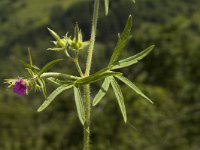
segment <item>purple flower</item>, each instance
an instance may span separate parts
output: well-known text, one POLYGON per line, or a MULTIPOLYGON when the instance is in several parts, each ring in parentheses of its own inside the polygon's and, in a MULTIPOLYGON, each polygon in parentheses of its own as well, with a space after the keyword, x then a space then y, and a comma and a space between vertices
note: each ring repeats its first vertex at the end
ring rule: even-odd
POLYGON ((13 92, 14 92, 20 95, 24 95, 25 94, 27 89, 28 89, 27 83, 22 79, 21 79, 17 81, 16 80, 14 87, 13 88, 13 92))

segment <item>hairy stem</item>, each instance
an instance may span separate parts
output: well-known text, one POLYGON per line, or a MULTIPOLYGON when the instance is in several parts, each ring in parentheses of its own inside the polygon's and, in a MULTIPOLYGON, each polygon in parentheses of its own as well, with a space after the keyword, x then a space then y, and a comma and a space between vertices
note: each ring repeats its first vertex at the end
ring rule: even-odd
POLYGON ((83 77, 83 74, 81 68, 79 64, 78 59, 74 59, 74 62, 77 69, 81 77, 83 77))
POLYGON ((80 52, 76 51, 76 55, 74 61, 74 62, 79 73, 82 78, 83 76, 82 70, 79 64, 78 53, 80 52))
POLYGON ((94 46, 96 33, 97 23, 98 16, 99 4, 99 0, 95 0, 94 5, 93 17, 92 22, 91 36, 90 40, 91 42, 89 46, 88 55, 86 65, 85 75, 88 76, 90 73, 91 66, 93 53, 94 46))
POLYGON ((90 92, 89 85, 85 85, 84 87, 85 97, 85 105, 86 103, 85 107, 86 121, 84 125, 84 150, 90 150, 90 120, 91 114, 90 116, 91 112, 91 105, 90 96, 90 92))
MULTIPOLYGON (((84 85, 85 101, 85 109, 86 121, 84 125, 84 150, 90 150, 90 127, 91 109, 91 104, 90 89, 90 85, 88 84, 86 85, 84 85)), ((99 0, 95 0, 94 4, 93 17, 92 21, 91 36, 90 40, 91 42, 89 46, 88 54, 87 59, 86 65, 85 76, 89 76, 90 74, 92 59, 94 47, 96 32, 98 16, 99 6, 99 0)))

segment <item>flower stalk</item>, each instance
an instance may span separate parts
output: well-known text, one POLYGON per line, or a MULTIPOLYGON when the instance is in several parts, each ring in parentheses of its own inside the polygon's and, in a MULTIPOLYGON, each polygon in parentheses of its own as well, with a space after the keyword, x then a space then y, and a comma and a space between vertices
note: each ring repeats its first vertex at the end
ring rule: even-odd
POLYGON ((77 69, 81 77, 83 77, 84 76, 81 68, 79 64, 79 60, 78 55, 79 55, 79 51, 77 50, 75 55, 74 62, 77 69))

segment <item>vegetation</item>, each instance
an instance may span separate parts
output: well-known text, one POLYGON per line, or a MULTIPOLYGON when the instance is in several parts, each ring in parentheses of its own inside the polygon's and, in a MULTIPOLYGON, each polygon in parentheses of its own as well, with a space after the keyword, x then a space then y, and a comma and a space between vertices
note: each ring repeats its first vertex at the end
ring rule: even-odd
MULTIPOLYGON (((97 52, 94 57, 94 64, 92 72, 98 70, 107 65, 115 43, 116 33, 122 31, 127 17, 131 11, 133 18, 133 36, 126 51, 122 55, 123 59, 140 51, 152 43, 156 45, 155 50, 146 58, 132 68, 123 69, 124 74, 133 81, 154 101, 154 105, 151 105, 136 95, 133 95, 130 88, 120 84, 125 97, 127 110, 128 123, 124 124, 117 104, 113 103, 113 94, 110 90, 107 95, 97 107, 98 111, 94 111, 93 118, 99 118, 93 120, 92 129, 93 133, 91 137, 93 143, 92 148, 97 150, 108 149, 120 149, 118 150, 134 149, 161 150, 159 149, 193 150, 198 149, 200 141, 199 114, 199 108, 200 88, 198 84, 200 75, 199 68, 200 46, 199 42, 200 36, 200 12, 198 9, 200 2, 197 0, 186 1, 182 0, 177 0, 176 3, 171 1, 159 0, 154 1, 146 0, 137 1, 135 5, 130 5, 131 1, 116 0, 116 3, 110 4, 110 11, 108 17, 104 18, 102 10, 99 19, 99 29, 97 33, 97 40, 100 41, 95 48, 97 52)), ((83 31, 85 39, 89 39, 91 14, 92 10, 87 1, 83 2, 78 2, 72 5, 67 1, 60 1, 56 4, 53 0, 49 7, 44 2, 20 1, 14 1, 9 0, 0 2, 0 15, 1 22, 0 26, 1 72, 1 79, 19 75, 17 73, 26 74, 17 59, 27 59, 27 47, 30 47, 33 52, 33 60, 37 60, 36 65, 41 66, 58 56, 45 52, 46 47, 50 47, 48 31, 45 30, 48 25, 53 29, 58 29, 58 33, 73 32, 73 27, 76 21, 79 21, 79 26, 83 31), (43 9, 38 8, 45 8, 47 14, 44 14, 43 9), (37 15, 33 15, 33 12, 37 12, 37 15)), ((82 130, 76 115, 72 91, 70 91, 58 97, 53 106, 49 106, 45 111, 39 114, 35 111, 42 102, 40 94, 32 94, 27 97, 16 96, 2 85, 1 89, 0 118, 0 148, 5 150, 42 149, 52 150, 68 148, 69 150, 81 149, 82 145, 82 130)), ((59 70, 75 74, 73 67, 65 68, 61 62, 59 70)), ((95 84, 91 92, 95 95, 101 84, 95 84)), ((62 53, 57 55, 62 58, 62 53)), ((81 62, 86 60, 80 58, 81 62)), ((71 62, 66 63, 72 66, 71 62)))

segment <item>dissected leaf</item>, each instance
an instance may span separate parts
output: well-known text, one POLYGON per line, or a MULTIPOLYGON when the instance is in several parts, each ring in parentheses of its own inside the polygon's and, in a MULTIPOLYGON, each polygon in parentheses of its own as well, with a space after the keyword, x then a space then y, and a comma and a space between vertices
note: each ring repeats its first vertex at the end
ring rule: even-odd
POLYGON ((38 109, 37 111, 40 112, 44 110, 45 108, 49 106, 51 102, 55 99, 55 97, 64 91, 72 87, 74 85, 63 85, 59 87, 52 92, 43 103, 38 109))
POLYGON ((43 73, 54 65, 63 60, 64 59, 56 59, 58 60, 54 60, 48 63, 42 68, 38 74, 39 77, 42 73, 43 73))
POLYGON ((46 98, 47 95, 45 83, 43 79, 39 78, 38 77, 38 82, 40 86, 42 92, 45 98, 46 98))
POLYGON ((96 95, 93 100, 93 106, 97 105, 100 101, 105 95, 108 90, 110 84, 110 80, 112 80, 108 77, 107 76, 104 80, 104 82, 102 84, 101 88, 96 95))
POLYGON ((37 66, 33 65, 32 66, 29 64, 21 60, 19 61, 23 64, 25 68, 28 68, 32 70, 32 71, 39 70, 40 70, 37 66))
POLYGON ((105 9, 105 13, 107 17, 109 10, 109 0, 104 0, 105 9))
POLYGON ((81 84, 85 84, 90 82, 91 81, 95 82, 96 80, 97 82, 96 78, 104 73, 110 69, 106 67, 107 68, 104 68, 91 75, 87 77, 83 78, 80 79, 75 81, 75 83, 81 84), (95 79, 95 81, 93 80, 91 79, 95 79))
POLYGON ((30 65, 33 66, 31 54, 30 49, 28 47, 28 51, 29 61, 30 65))
POLYGON ((15 84, 18 79, 4 79, 4 83, 9 84, 8 86, 9 88, 13 86, 14 84, 15 86, 15 84))
POLYGON ((143 94, 139 88, 129 80, 123 76, 121 75, 117 75, 114 77, 116 77, 127 85, 138 94, 147 100, 151 103, 153 104, 153 103, 147 96, 143 94))
POLYGON ((111 68, 112 70, 122 68, 127 67, 136 63, 140 60, 142 59, 152 51, 155 46, 153 45, 150 46, 137 54, 127 58, 119 61, 113 64, 113 67, 111 68))
POLYGON ((126 107, 125 107, 123 95, 119 85, 113 77, 111 77, 111 84, 116 97, 118 103, 121 111, 122 113, 123 119, 124 117, 124 122, 126 123, 127 122, 126 107))
POLYGON ((53 83, 57 85, 61 85, 58 79, 51 77, 47 78, 47 81, 51 81, 49 82, 53 83))
POLYGON ((82 124, 83 126, 85 122, 85 112, 82 98, 81 93, 79 88, 75 86, 73 86, 74 90, 74 94, 76 106, 77 108, 78 118, 79 116, 80 121, 82 124))
POLYGON ((30 70, 32 69, 26 68, 25 68, 31 76, 33 76, 38 72, 35 71, 30 70))
POLYGON ((122 33, 119 37, 115 48, 112 55, 110 60, 109 65, 110 66, 117 61, 123 49, 126 45, 129 39, 130 33, 132 26, 132 18, 131 14, 128 18, 128 21, 127 19, 126 25, 123 32, 122 33))
POLYGON ((120 72, 106 71, 104 72, 99 73, 101 72, 97 73, 96 73, 87 77, 79 79, 74 82, 77 84, 83 84, 81 85, 85 84, 92 83, 97 81, 103 78, 107 77, 122 74, 120 72))

